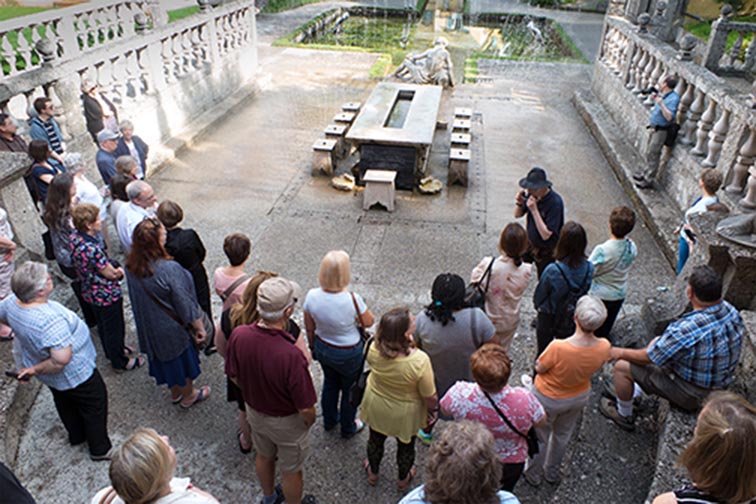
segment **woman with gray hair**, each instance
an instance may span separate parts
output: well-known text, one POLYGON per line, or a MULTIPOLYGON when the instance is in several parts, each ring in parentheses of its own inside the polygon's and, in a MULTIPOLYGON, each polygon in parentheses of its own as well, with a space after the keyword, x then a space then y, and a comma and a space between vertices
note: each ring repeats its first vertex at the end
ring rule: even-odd
POLYGON ((594 331, 601 327, 607 316, 607 311, 602 301, 596 297, 587 295, 581 297, 576 304, 574 319, 576 324, 575 334, 563 340, 555 339, 546 348, 535 363, 536 375, 533 392, 547 413, 546 425, 536 427, 541 448, 537 456, 532 460, 524 474, 527 482, 537 487, 543 479, 550 483, 558 483, 560 479, 560 466, 573 430, 580 415, 590 396, 591 377, 609 358, 611 345, 606 339, 596 337, 594 331))
MULTIPOLYGON (((65 153, 63 157, 64 166, 67 172, 73 174, 73 180, 76 190, 77 204, 88 203, 97 206, 100 218, 104 223, 107 216, 107 208, 104 197, 107 192, 107 185, 100 189, 86 177, 86 170, 87 166, 81 153, 65 153)), ((107 238, 107 226, 103 226, 102 233, 107 238)))
POLYGON ((92 460, 108 460, 111 444, 107 432, 107 389, 95 365, 96 352, 86 325, 76 314, 57 302, 48 300, 54 286, 45 264, 28 261, 20 266, 12 276, 11 287, 13 294, 0 303, 0 319, 10 325, 15 334, 14 357, 18 371, 17 379, 25 381, 35 376, 51 390, 57 411, 67 431, 70 444, 76 445, 87 442, 92 460))
POLYGON ((115 153, 116 156, 130 155, 137 161, 139 168, 138 179, 144 179, 146 175, 146 162, 149 152, 149 147, 143 139, 137 135, 134 135, 134 126, 132 122, 128 120, 122 120, 119 126, 121 133, 115 153))
POLYGON ((519 504, 518 499, 510 493, 499 489, 501 470, 494 448, 494 437, 481 423, 465 420, 461 420, 448 426, 430 448, 424 485, 416 488, 404 497, 398 504, 519 504))

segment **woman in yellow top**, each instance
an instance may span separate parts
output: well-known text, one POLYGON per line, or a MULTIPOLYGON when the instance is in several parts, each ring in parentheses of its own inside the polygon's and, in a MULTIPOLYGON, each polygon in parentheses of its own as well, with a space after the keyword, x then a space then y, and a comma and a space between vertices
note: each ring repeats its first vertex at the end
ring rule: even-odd
POLYGON ((595 337, 594 331, 601 327, 607 316, 607 311, 602 301, 596 297, 587 295, 580 298, 576 305, 574 317, 576 328, 573 335, 563 340, 556 339, 551 342, 537 360, 535 366, 537 374, 532 392, 544 407, 547 415, 546 425, 535 427, 541 448, 524 473, 527 482, 537 487, 543 479, 551 483, 558 483, 560 479, 560 466, 577 420, 590 397, 591 377, 609 358, 611 345, 607 339, 595 337))
POLYGON ((414 460, 415 456, 415 436, 419 428, 423 427, 437 415, 438 400, 434 383, 434 376, 429 356, 413 346, 414 318, 406 308, 395 308, 382 315, 374 342, 368 351, 367 360, 371 369, 361 407, 361 419, 370 426, 366 460, 363 464, 370 484, 376 485, 386 437, 397 437, 398 486, 401 491, 407 488, 415 474, 414 460))

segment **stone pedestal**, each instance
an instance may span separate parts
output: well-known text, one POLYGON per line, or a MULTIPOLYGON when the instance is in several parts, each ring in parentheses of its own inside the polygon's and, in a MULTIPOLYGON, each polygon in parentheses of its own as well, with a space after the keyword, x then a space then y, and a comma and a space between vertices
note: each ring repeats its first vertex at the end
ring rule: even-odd
POLYGON ((451 185, 458 183, 466 187, 468 184, 468 168, 471 157, 471 152, 467 149, 451 149, 450 154, 448 176, 447 185, 451 185))
POLYGON ((394 212, 395 196, 395 179, 398 172, 387 170, 367 170, 362 178, 365 183, 363 206, 363 210, 369 210, 374 204, 381 204, 390 212, 394 212))
MULTIPOLYGON (((29 252, 32 258, 38 260, 44 260, 44 248, 41 236, 46 230, 34 205, 23 178, 24 173, 30 164, 28 155, 20 153, 10 153, 0 152, 0 205, 8 212, 8 218, 14 233, 14 241, 29 252)), ((19 256, 21 251, 15 255, 19 256)))
POLYGON ((313 145, 313 156, 311 173, 313 176, 321 174, 333 175, 336 165, 335 153, 337 146, 337 141, 332 139, 318 139, 313 145))

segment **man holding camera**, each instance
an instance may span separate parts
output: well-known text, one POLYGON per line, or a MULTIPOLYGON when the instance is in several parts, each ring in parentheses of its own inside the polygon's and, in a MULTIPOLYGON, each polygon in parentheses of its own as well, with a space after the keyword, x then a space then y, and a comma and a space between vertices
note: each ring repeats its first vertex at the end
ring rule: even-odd
POLYGON ((633 174, 636 186, 641 189, 652 188, 659 166, 662 150, 670 130, 675 124, 675 118, 680 100, 679 96, 674 90, 678 83, 678 77, 671 75, 664 78, 661 82, 661 87, 658 91, 653 87, 650 91, 654 93, 653 98, 656 103, 652 110, 648 127, 649 134, 646 157, 646 165, 643 172, 633 174))
POLYGON ((527 214, 527 221, 528 251, 523 259, 527 262, 535 263, 539 279, 541 274, 548 264, 554 261, 553 255, 564 221, 564 205, 561 196, 551 189, 552 183, 548 181, 545 170, 539 167, 534 167, 529 172, 526 177, 520 180, 519 184, 522 189, 516 194, 514 217, 519 218, 527 214))

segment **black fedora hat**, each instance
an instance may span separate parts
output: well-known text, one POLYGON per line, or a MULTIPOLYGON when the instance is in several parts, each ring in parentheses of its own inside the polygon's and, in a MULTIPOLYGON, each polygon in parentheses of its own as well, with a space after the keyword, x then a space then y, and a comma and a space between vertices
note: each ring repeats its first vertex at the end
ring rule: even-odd
POLYGON ((553 184, 547 180, 547 176, 545 170, 539 167, 533 167, 528 173, 525 178, 520 179, 519 183, 520 187, 530 190, 535 190, 547 187, 550 188, 553 184))

